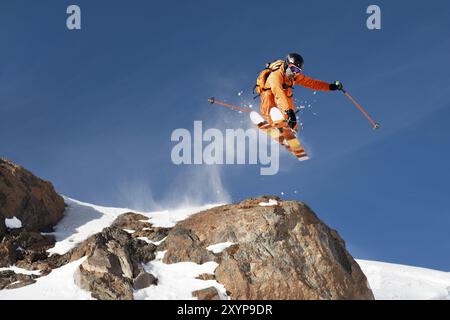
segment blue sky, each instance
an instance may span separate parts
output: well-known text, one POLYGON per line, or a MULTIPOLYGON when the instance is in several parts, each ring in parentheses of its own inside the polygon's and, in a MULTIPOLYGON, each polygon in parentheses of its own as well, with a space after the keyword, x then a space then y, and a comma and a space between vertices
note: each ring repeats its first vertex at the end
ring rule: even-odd
POLYGON ((450 92, 449 78, 450 28, 448 1, 418 2, 400 1, 290 2, 285 4, 259 1, 197 1, 193 2, 113 1, 53 1, 3 1, 0 5, 0 154, 18 162, 38 175, 53 182, 58 191, 73 198, 104 205, 149 208, 176 205, 186 198, 202 202, 230 199, 234 201, 262 194, 273 194, 304 201, 328 224, 339 231, 355 257, 429 267, 450 271, 450 206, 449 202, 450 92), (192 128, 194 120, 203 120, 204 127, 248 125, 247 116, 208 105, 205 100, 211 96, 238 104, 254 103, 251 92, 257 73, 266 62, 282 57, 289 52, 300 52, 306 60, 305 74, 328 81, 341 80, 349 91, 383 126, 379 131, 373 131, 357 109, 340 93, 313 93, 301 87, 295 90, 295 97, 312 104, 300 115, 303 126, 301 137, 313 155, 311 161, 300 163, 286 155, 282 156, 280 174, 262 177, 257 166, 174 166, 170 159, 170 133, 177 128, 192 128), (67 5, 76 3, 82 9, 82 31, 68 31, 65 26, 67 5), (369 31, 366 27, 366 7, 378 3, 382 12, 382 31, 369 31))

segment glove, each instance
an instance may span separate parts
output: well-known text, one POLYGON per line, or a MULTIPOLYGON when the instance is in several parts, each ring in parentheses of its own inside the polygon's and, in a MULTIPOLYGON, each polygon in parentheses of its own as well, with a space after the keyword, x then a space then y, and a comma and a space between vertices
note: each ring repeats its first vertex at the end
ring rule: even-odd
POLYGON ((335 82, 331 83, 330 82, 329 89, 332 91, 339 90, 343 90, 343 84, 339 81, 333 81, 335 82))
POLYGON ((288 126, 293 129, 295 129, 297 126, 297 121, 295 113, 292 109, 290 109, 286 111, 287 119, 288 126))

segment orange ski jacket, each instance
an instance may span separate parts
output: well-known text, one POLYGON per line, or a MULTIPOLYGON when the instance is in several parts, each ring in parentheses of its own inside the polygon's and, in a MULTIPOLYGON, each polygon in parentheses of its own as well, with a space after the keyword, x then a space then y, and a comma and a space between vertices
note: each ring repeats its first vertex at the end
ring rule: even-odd
POLYGON ((275 71, 272 71, 269 75, 266 81, 261 94, 261 111, 264 115, 268 115, 271 108, 276 106, 284 112, 290 109, 295 110, 293 99, 293 94, 292 89, 294 85, 300 85, 314 90, 323 91, 330 91, 329 87, 329 83, 311 78, 303 74, 299 74, 292 78, 288 78, 285 74, 285 65, 283 60, 277 60, 268 67, 275 71))

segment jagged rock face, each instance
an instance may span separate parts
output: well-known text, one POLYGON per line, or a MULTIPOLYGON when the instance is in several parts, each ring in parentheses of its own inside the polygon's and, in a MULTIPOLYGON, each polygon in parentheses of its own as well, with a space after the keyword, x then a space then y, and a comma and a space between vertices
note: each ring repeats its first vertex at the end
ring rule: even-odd
MULTIPOLYGON (((54 190, 51 184, 36 177, 21 167, 0 158, 0 267, 14 265, 27 269, 41 271, 39 275, 21 275, 9 270, 0 272, 0 289, 10 289, 33 283, 37 277, 46 275, 56 268, 85 257, 73 278, 80 287, 89 291, 98 299, 133 299, 133 291, 157 284, 157 279, 145 271, 143 265, 155 258, 155 250, 166 250, 163 262, 170 263, 189 261, 201 264, 210 261, 216 261, 218 265, 213 276, 209 274, 198 275, 198 279, 215 280, 224 286, 232 299, 373 299, 373 295, 360 268, 345 248, 345 244, 336 231, 329 228, 303 203, 292 201, 285 201, 276 206, 260 206, 259 203, 267 201, 268 197, 251 199, 235 204, 218 207, 198 213, 179 223, 171 229, 155 227, 146 221, 147 217, 134 213, 121 214, 111 226, 92 236, 65 254, 49 256, 47 250, 55 244, 54 237, 39 233, 51 228, 61 219, 65 208, 64 201, 54 190), (23 228, 6 230, 4 223, 4 217, 21 219, 23 228), (225 242, 234 243, 220 253, 213 253, 206 247, 225 242), (154 241, 166 240, 157 246, 140 239, 141 236, 154 241), (131 229, 136 232, 130 234, 122 229, 131 229)), ((215 288, 211 287, 193 292, 198 299, 219 299, 219 294, 215 288)))
POLYGON ((176 263, 186 261, 194 262, 198 264, 202 264, 206 262, 215 260, 214 254, 206 249, 205 242, 200 239, 195 231, 188 228, 182 227, 183 223, 177 225, 174 229, 170 231, 168 237, 162 246, 167 251, 163 260, 164 263, 176 263))
MULTIPOLYGON (((28 230, 43 231, 49 231, 63 216, 65 206, 63 198, 56 193, 52 184, 37 177, 22 167, 0 157, 0 219, 16 217, 22 222, 22 226, 28 230)), ((0 223, 0 238, 2 235, 2 223, 0 223)))
MULTIPOLYGON (((268 199, 260 198, 245 201, 239 204, 217 207, 197 214, 179 223, 172 229, 158 229, 149 224, 142 215, 131 213, 120 215, 111 226, 92 236, 62 256, 56 255, 49 257, 45 250, 54 244, 53 238, 24 230, 11 230, 0 245, 0 255, 4 265, 11 265, 15 260, 17 266, 29 269, 40 269, 42 275, 71 261, 86 257, 74 276, 75 282, 82 288, 91 292, 92 296, 98 299, 133 299, 133 291, 157 284, 157 280, 153 275, 146 273, 142 265, 154 259, 156 250, 167 250, 163 261, 167 263, 189 261, 200 263, 215 261, 219 264, 214 275, 204 274, 197 277, 204 280, 215 280, 224 285, 232 299, 374 299, 365 278, 359 267, 345 249, 345 244, 336 232, 323 224, 309 208, 302 203, 290 201, 282 202, 280 206, 262 207, 257 204, 268 199), (221 253, 215 254, 205 248, 211 245, 224 242, 235 243, 221 253), (136 238, 143 233, 156 240, 160 240, 167 235, 166 240, 158 247, 136 238), (131 235, 123 229, 136 230, 131 235)), ((31 284, 35 276, 16 275, 10 272, 0 273, 0 287, 9 288, 31 284)), ((199 299, 220 299, 216 289, 207 288, 193 292, 193 296, 199 299)))
POLYGON ((5 271, 0 271, 0 290, 5 289, 13 289, 22 287, 37 282, 34 279, 38 277, 37 275, 33 275, 17 274, 13 271, 7 270, 5 271))
POLYGON ((48 254, 46 250, 54 246, 55 241, 53 236, 49 235, 43 235, 39 232, 24 230, 26 229, 13 229, 6 234, 0 244, 0 267, 6 267, 13 265, 27 269, 45 269, 40 262, 48 258, 48 254))
POLYGON ((24 230, 26 229, 13 229, 6 234, 0 244, 0 252, 6 252, 3 250, 7 247, 10 254, 8 255, 0 253, 0 267, 6 267, 10 265, 15 265, 29 269, 39 269, 35 263, 39 261, 47 258, 48 254, 46 250, 54 246, 55 241, 53 236, 49 235, 43 235, 39 232, 24 230))
POLYGON ((156 283, 156 279, 153 276, 146 273, 142 265, 155 258, 154 253, 156 247, 152 244, 148 244, 144 241, 138 239, 134 239, 130 234, 117 227, 109 227, 104 229, 101 233, 96 234, 86 241, 80 248, 85 247, 84 252, 87 256, 86 260, 81 264, 74 276, 76 283, 82 288, 91 292, 94 298, 105 300, 133 300, 133 290, 141 289, 156 283))
POLYGON ((177 224, 169 233, 164 245, 166 252, 164 259, 165 263, 174 263, 184 261, 190 261, 201 263, 212 260, 218 261, 219 265, 215 271, 215 279, 225 286, 232 299, 374 299, 373 295, 367 284, 367 280, 360 268, 345 248, 345 244, 336 231, 329 228, 303 203, 292 201, 284 201, 278 206, 260 206, 259 203, 268 200, 265 198, 247 200, 235 205, 228 205, 215 208, 199 213, 177 224), (224 242, 236 243, 219 254, 213 255, 205 247, 224 242))
POLYGON ((111 226, 120 228, 125 229, 129 229, 134 230, 133 237, 137 238, 140 237, 145 237, 152 241, 159 241, 166 237, 168 232, 169 228, 155 227, 151 224, 147 222, 148 218, 143 215, 131 212, 129 212, 121 215, 115 220, 111 226))
POLYGON ((145 232, 153 238, 160 238, 162 230, 155 231, 151 224, 140 221, 147 218, 141 215, 133 213, 126 213, 118 217, 111 226, 90 237, 65 254, 61 255, 55 254, 49 257, 47 250, 54 245, 55 241, 53 236, 41 234, 37 232, 20 229, 11 230, 0 243, 0 267, 6 267, 12 265, 30 270, 41 270, 40 275, 31 275, 17 274, 12 271, 6 271, 0 272, 0 290, 16 288, 34 283, 37 277, 46 275, 54 269, 86 256, 85 261, 81 264, 74 275, 74 281, 82 288, 91 292, 93 297, 99 299, 129 300, 133 298, 133 291, 157 284, 157 279, 143 269, 143 264, 155 259, 156 245, 137 239, 138 234, 145 232), (121 228, 137 230, 132 236, 121 228), (160 235, 148 234, 152 230, 160 235))

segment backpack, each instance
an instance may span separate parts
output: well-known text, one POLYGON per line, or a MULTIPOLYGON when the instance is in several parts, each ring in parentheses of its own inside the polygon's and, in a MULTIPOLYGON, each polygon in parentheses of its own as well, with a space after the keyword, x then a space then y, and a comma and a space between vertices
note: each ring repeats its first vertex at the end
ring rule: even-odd
POLYGON ((261 71, 260 72, 257 78, 256 83, 253 89, 253 93, 257 93, 258 94, 254 97, 255 99, 264 91, 269 90, 269 88, 264 88, 268 77, 269 77, 270 73, 279 69, 280 69, 284 62, 283 60, 277 60, 270 63, 267 63, 265 69, 261 71))

